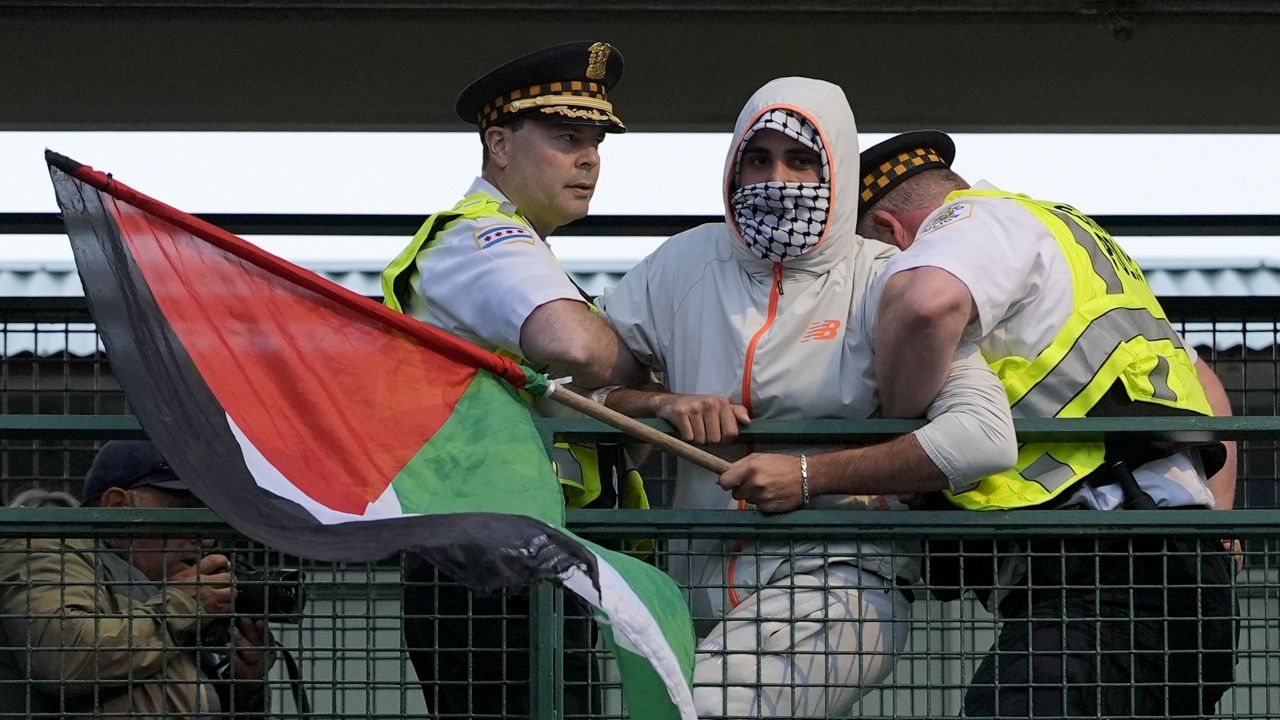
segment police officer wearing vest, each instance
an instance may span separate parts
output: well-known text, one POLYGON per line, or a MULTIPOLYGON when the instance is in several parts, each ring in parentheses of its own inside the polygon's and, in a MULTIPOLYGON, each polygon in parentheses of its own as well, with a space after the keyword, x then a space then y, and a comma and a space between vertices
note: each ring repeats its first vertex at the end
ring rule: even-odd
MULTIPOLYGON (((1015 418, 1230 414, 1222 387, 1172 328, 1138 266, 1097 223, 1069 205, 1004 192, 982 181, 972 188, 949 168, 956 152, 951 138, 938 131, 917 131, 892 138, 861 153, 859 232, 906 250, 887 264, 878 318, 877 371, 883 406, 890 416, 918 416, 941 383, 941 370, 962 338, 975 340, 1007 391, 1015 418)), ((996 545, 1000 590, 988 600, 1003 621, 998 640, 977 671, 965 698, 966 717, 1198 717, 1210 714, 1233 678, 1235 633, 1231 562, 1219 543, 1191 538, 1137 538, 1013 541, 996 545)), ((968 510, 1089 508, 1102 510, 1215 507, 1214 493, 1206 479, 1224 462, 1223 444, 1133 443, 1023 443, 1015 468, 944 494, 951 505, 968 510)), ((1229 508, 1234 461, 1221 486, 1229 508)))
MULTIPOLYGON (((612 46, 601 42, 576 42, 543 49, 509 62, 485 74, 460 93, 456 106, 459 117, 478 128, 484 150, 481 174, 452 209, 429 216, 409 246, 382 274, 386 304, 474 343, 590 389, 635 384, 645 378, 638 364, 554 257, 546 240, 557 228, 585 216, 600 173, 599 146, 607 134, 625 132, 608 96, 622 76, 623 58, 612 46)), ((405 635, 428 703, 438 714, 455 716, 527 714, 528 633, 527 598, 474 598, 454 587, 407 589, 405 635), (471 622, 435 620, 435 616, 471 617, 471 622)), ((621 445, 559 447, 554 456, 570 507, 609 507, 621 498, 628 507, 646 506, 639 476, 631 471, 621 445)), ((565 646, 579 650, 566 656, 566 712, 588 712, 586 686, 591 641, 585 619, 571 619, 566 628, 565 646)), ((431 568, 411 568, 412 580, 431 581, 431 568)))

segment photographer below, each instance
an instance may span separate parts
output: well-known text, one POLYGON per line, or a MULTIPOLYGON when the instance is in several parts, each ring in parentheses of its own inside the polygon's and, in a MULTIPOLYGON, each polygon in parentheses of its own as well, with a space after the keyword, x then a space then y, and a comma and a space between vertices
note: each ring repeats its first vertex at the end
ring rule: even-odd
MULTIPOLYGON (((187 538, 121 538, 98 539, 12 538, 0 541, 0 717, 25 717, 45 713, 63 717, 103 713, 126 717, 224 718, 260 714, 266 709, 265 676, 275 658, 264 620, 236 617, 225 653, 206 649, 216 636, 224 636, 235 596, 228 557, 207 552, 210 542, 187 538)), ((82 499, 84 506, 148 508, 202 507, 149 441, 112 441, 103 446, 86 477, 82 499)))

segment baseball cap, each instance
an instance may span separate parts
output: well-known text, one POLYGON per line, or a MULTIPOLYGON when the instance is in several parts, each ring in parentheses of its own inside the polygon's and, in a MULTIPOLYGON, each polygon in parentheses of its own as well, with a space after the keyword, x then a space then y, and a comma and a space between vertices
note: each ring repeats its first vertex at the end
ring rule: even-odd
POLYGON ((110 441, 103 445, 86 476, 81 500, 84 504, 98 500, 111 486, 127 489, 147 486, 181 492, 190 492, 189 488, 178 478, 153 443, 149 441, 110 441))

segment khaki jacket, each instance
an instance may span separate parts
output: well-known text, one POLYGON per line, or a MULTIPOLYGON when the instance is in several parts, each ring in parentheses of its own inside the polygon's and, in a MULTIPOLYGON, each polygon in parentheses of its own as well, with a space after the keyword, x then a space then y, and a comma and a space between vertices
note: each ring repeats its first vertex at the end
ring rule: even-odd
POLYGON ((197 606, 194 599, 173 589, 158 587, 109 549, 90 540, 41 538, 0 540, 0 717, 25 717, 47 713, 51 718, 119 714, 132 718, 221 717, 219 698, 199 669, 196 651, 197 606))

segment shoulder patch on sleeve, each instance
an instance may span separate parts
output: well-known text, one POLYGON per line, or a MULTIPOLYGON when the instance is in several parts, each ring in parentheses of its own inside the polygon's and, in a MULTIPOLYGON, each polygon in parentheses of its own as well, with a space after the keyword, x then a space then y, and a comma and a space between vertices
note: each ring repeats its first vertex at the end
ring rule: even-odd
POLYGON ((969 203, 956 203, 949 206, 942 211, 927 225, 920 229, 917 234, 918 238, 948 225, 968 219, 973 214, 973 205, 969 203))
POLYGON ((474 231, 474 235, 477 246, 483 251, 504 244, 516 243, 534 245, 534 236, 531 230, 524 226, 506 222, 477 227, 474 231))

